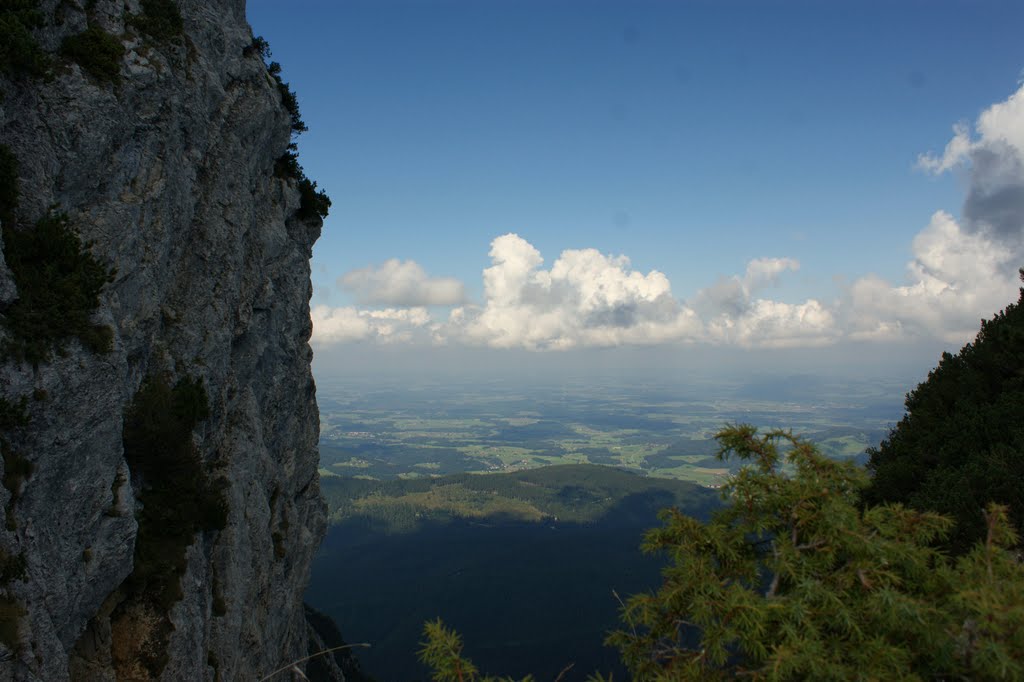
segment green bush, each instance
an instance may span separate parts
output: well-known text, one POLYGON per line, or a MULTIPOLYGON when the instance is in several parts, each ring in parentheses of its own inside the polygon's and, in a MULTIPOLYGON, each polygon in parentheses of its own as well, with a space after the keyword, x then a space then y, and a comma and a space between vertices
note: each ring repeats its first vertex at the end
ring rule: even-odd
MULTIPOLYGON (((302 121, 296 94, 291 89, 288 83, 284 82, 281 76, 281 65, 277 62, 271 62, 267 67, 268 72, 273 78, 276 83, 280 98, 282 104, 289 114, 291 123, 291 129, 294 134, 300 134, 308 130, 306 124, 302 121)), ((269 54, 269 48, 267 45, 265 54, 269 54)), ((265 40, 262 45, 266 45, 265 40)))
POLYGON ((985 538, 988 529, 978 511, 991 501, 1007 505, 1018 533, 1024 533, 1024 340, 1024 288, 1018 300, 982 324, 978 336, 955 355, 944 353, 938 366, 906 397, 906 414, 879 447, 870 449, 868 468, 874 475, 863 495, 866 504, 898 503, 951 516, 957 524, 943 547, 960 555, 985 538))
POLYGON ((16 157, 7 145, 0 144, 0 222, 4 225, 13 224, 19 197, 18 180, 18 162, 16 157))
POLYGON ((19 647, 19 635, 22 618, 26 615, 26 611, 16 600, 9 596, 0 596, 0 640, 9 650, 16 651, 19 647))
MULTIPOLYGON (((306 176, 298 160, 297 146, 294 142, 288 144, 288 148, 274 163, 274 176, 284 179, 293 179, 297 181, 300 194, 300 205, 296 215, 303 220, 324 219, 328 214, 331 203, 330 199, 324 191, 317 189, 317 184, 306 176)), ((298 135, 308 130, 306 124, 302 121, 296 96, 281 76, 281 65, 276 62, 270 62, 267 66, 268 73, 276 83, 281 103, 289 113, 292 133, 298 135)), ((258 36, 253 38, 251 45, 246 47, 243 52, 247 56, 258 55, 264 60, 269 59, 271 53, 267 41, 258 36)))
POLYGON ((297 181, 300 194, 300 204, 297 214, 301 220, 323 219, 327 217, 331 204, 331 200, 325 192, 317 189, 317 183, 308 179, 298 161, 298 156, 295 143, 291 143, 285 153, 275 161, 274 176, 284 179, 293 179, 297 181))
POLYGON ((297 144, 291 142, 284 154, 275 161, 274 173, 276 177, 283 179, 290 178, 298 179, 305 177, 301 167, 298 162, 297 144))
MULTIPOLYGON (((954 525, 950 518, 893 504, 861 509, 859 495, 869 479, 863 469, 822 456, 812 445, 781 430, 759 435, 753 426, 741 425, 719 431, 720 457, 736 456, 748 463, 721 489, 727 504, 705 524, 673 508, 662 512, 663 526, 647 533, 643 550, 668 556, 659 590, 630 597, 622 609, 623 627, 606 641, 618 648, 634 679, 647 681, 720 680, 742 678, 769 680, 1024 679, 1024 566, 1014 552, 1018 539, 1004 506, 992 504, 983 516, 987 534, 967 555, 953 560, 931 545, 954 525), (783 451, 794 476, 783 473, 783 451)), ((462 640, 439 622, 427 623, 421 659, 433 669, 432 680, 470 682, 486 679, 462 655, 462 640)))
POLYGON ((0 585, 8 585, 12 582, 25 580, 27 573, 27 563, 23 553, 12 555, 8 554, 5 550, 0 549, 0 585))
POLYGON ((183 20, 177 5, 173 0, 141 0, 142 13, 131 18, 131 23, 144 33, 159 41, 169 41, 182 35, 184 28, 183 20))
MULTIPOLYGON (((308 221, 318 218, 323 219, 327 217, 332 202, 325 192, 317 189, 317 183, 308 179, 298 161, 297 144, 290 142, 285 153, 275 160, 274 173, 277 178, 297 180, 300 194, 300 205, 297 214, 300 219, 308 221)), ((288 84, 281 78, 281 65, 275 61, 266 65, 268 73, 276 84, 282 105, 289 112, 292 135, 298 135, 309 130, 301 118, 297 97, 288 84)), ((270 58, 271 53, 269 45, 264 38, 257 36, 252 38, 252 43, 242 51, 245 56, 259 55, 265 62, 270 58)))
POLYGON ((84 246, 64 215, 50 215, 38 221, 34 228, 19 229, 7 224, 3 225, 4 254, 18 290, 18 299, 4 311, 1 320, 8 332, 0 358, 28 362, 35 366, 49 360, 53 351, 63 353, 68 339, 77 338, 88 348, 96 353, 109 352, 112 340, 112 329, 92 324, 91 317, 99 303, 99 294, 105 284, 113 280, 114 273, 103 266, 88 252, 89 243, 84 246))
POLYGON ((43 14, 38 10, 39 0, 0 0, 0 72, 10 77, 36 77, 46 75, 49 65, 49 60, 31 33, 31 29, 40 27, 43 23, 43 14))
POLYGON ((298 216, 304 220, 310 220, 318 217, 322 219, 327 217, 332 202, 325 192, 317 190, 317 184, 304 176, 299 180, 300 202, 300 206, 298 212, 298 216))
POLYGON ((121 42, 115 37, 96 27, 90 27, 81 33, 65 37, 61 47, 61 54, 79 64, 85 71, 98 80, 116 83, 120 81, 120 73, 125 50, 121 42))
POLYGON ((182 597, 180 581, 186 567, 186 552, 198 532, 223 529, 227 520, 227 505, 222 493, 225 482, 221 479, 211 480, 191 439, 195 427, 209 416, 208 397, 200 379, 183 378, 172 388, 163 376, 146 379, 125 415, 123 439, 125 457, 134 478, 138 480, 138 496, 141 503, 134 569, 128 583, 134 592, 152 600, 165 612, 182 597))
POLYGON ((17 526, 14 510, 15 506, 21 495, 24 482, 30 477, 34 469, 33 465, 13 447, 8 438, 28 424, 29 418, 26 411, 27 397, 23 397, 15 403, 0 397, 0 451, 4 464, 3 485, 11 495, 5 509, 5 525, 8 530, 13 531, 17 526))
POLYGON ((269 44, 262 36, 254 36, 250 44, 243 49, 243 56, 247 57, 258 56, 265 61, 269 59, 271 55, 269 44))

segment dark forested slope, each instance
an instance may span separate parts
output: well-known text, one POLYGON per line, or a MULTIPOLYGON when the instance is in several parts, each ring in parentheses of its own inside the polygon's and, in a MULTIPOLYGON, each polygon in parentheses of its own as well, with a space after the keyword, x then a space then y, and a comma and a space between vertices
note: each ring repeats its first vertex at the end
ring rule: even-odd
POLYGON ((983 508, 990 500, 1009 505, 1013 524, 1024 530, 1024 288, 1020 300, 981 324, 979 335, 954 355, 944 353, 940 362, 924 382, 907 395, 905 416, 878 448, 870 450, 869 470, 875 475, 864 496, 866 503, 901 502, 914 508, 937 511, 952 516, 957 524, 948 542, 951 550, 960 554, 985 535, 983 508))

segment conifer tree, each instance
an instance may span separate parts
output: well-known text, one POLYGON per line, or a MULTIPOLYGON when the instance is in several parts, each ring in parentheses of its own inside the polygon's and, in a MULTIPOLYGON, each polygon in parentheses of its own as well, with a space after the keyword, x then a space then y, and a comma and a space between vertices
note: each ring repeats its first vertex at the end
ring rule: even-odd
POLYGON ((984 538, 987 531, 981 511, 991 501, 1009 506, 1011 521, 1020 534, 1024 529, 1024 288, 1018 301, 982 324, 978 336, 955 355, 944 353, 940 362, 924 382, 906 396, 906 414, 877 449, 870 449, 868 468, 874 477, 863 495, 865 503, 900 502, 918 509, 932 510, 951 516, 956 523, 945 544, 953 553, 962 554, 984 538))
POLYGON ((867 483, 866 473, 851 463, 829 460, 809 443, 781 430, 759 436, 753 426, 727 427, 717 435, 723 458, 734 455, 750 462, 723 487, 727 506, 705 525, 672 509, 663 513, 664 526, 647 533, 644 550, 669 554, 661 589, 629 599, 622 614, 627 627, 610 635, 637 680, 730 679, 737 676, 765 679, 1019 679, 1024 676, 1024 568, 1009 549, 1018 541, 1003 506, 991 505, 986 516, 987 537, 956 563, 932 546, 952 528, 952 520, 932 512, 919 512, 898 504, 859 509, 859 492, 867 483), (796 472, 786 475, 779 446, 789 449, 784 458, 796 472))
MULTIPOLYGON (((894 504, 862 508, 859 495, 869 480, 863 468, 825 458, 808 442, 778 429, 760 436, 753 426, 729 426, 717 435, 722 459, 735 455, 748 463, 722 488, 726 506, 704 524, 672 508, 662 513, 663 526, 647 532, 643 548, 668 555, 660 589, 631 597, 623 608, 623 628, 609 635, 635 679, 647 681, 731 679, 735 677, 776 680, 821 679, 1024 679, 1024 567, 1011 550, 1018 540, 1005 506, 991 504, 983 517, 985 536, 968 554, 954 560, 933 546, 954 526, 951 518, 894 504)), ((461 638, 438 622, 426 626, 427 642, 420 654, 438 681, 485 679, 462 656, 461 638)))

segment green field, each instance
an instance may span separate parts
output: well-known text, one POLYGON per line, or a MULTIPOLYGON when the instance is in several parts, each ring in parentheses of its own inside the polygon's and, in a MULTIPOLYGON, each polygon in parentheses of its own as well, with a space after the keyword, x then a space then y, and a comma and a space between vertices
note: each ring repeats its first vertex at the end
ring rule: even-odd
POLYGON ((453 520, 496 520, 532 523, 598 523, 628 500, 648 500, 648 508, 674 506, 695 514, 701 513, 717 500, 716 494, 690 482, 646 477, 608 466, 576 464, 554 466, 501 474, 458 474, 441 477, 380 481, 333 476, 322 481, 322 491, 328 502, 332 524, 360 525, 389 534, 408 532, 430 523, 443 523, 453 520))
POLYGON ((733 468, 713 460, 717 448, 712 436, 726 423, 751 423, 764 428, 789 428, 814 440, 825 454, 839 458, 857 457, 881 440, 901 414, 900 395, 895 388, 871 383, 844 382, 841 386, 817 385, 802 398, 773 401, 760 395, 768 390, 761 386, 679 386, 592 384, 527 387, 501 384, 424 387, 351 383, 322 384, 317 391, 321 410, 321 469, 330 474, 367 477, 383 480, 418 478, 463 473, 499 473, 570 464, 605 464, 653 477, 672 478, 717 488, 733 468))

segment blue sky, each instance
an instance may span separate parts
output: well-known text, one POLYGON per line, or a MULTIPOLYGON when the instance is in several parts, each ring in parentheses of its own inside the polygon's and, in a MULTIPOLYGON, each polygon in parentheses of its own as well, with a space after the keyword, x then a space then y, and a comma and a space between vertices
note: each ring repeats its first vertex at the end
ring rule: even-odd
MULTIPOLYGON (((249 0, 247 14, 256 34, 265 36, 297 95, 309 132, 299 138, 302 165, 335 202, 314 255, 314 305, 341 331, 320 348, 356 343, 459 344, 538 350, 710 340, 738 347, 832 344, 856 338, 942 340, 953 343, 997 302, 1013 299, 1016 247, 999 240, 1005 258, 974 273, 968 262, 937 274, 934 264, 986 252, 985 228, 961 216, 963 201, 980 185, 971 154, 989 152, 1009 138, 1012 162, 1018 109, 1008 104, 993 132, 972 129, 982 113, 1016 94, 1024 68, 1024 2, 635 2, 531 1, 249 0), (544 259, 520 272, 495 272, 488 291, 483 276, 495 238, 514 232, 544 259), (647 280, 582 310, 589 276, 614 288, 617 268, 625 282, 658 270, 672 289, 647 280), (628 257, 629 264, 568 259, 569 280, 546 276, 565 249, 628 257), (921 316, 896 310, 919 283, 932 293, 917 304, 939 312, 921 316), (956 123, 969 125, 965 152, 940 163, 956 123), (931 239, 945 244, 931 260, 913 240, 931 225, 931 239), (511 318, 535 319, 551 311, 548 327, 529 331, 511 318), (495 292, 514 280, 525 288, 499 301, 495 292), (393 310, 383 334, 372 311, 393 310), (392 276, 409 285, 377 296, 392 276), (941 209, 957 227, 933 222, 941 209), (524 302, 539 285, 548 298, 524 302), (404 296, 413 286, 438 296, 404 296), (763 261, 762 276, 747 268, 756 258, 763 261), (931 173, 917 160, 933 153, 931 173), (942 282, 916 281, 914 271, 942 282), (867 312, 865 299, 884 301, 867 312), (347 290, 337 281, 352 271, 347 290), (813 330, 792 331, 809 320, 813 330), (458 282, 461 294, 445 295, 458 282)), ((506 240, 498 259, 526 248, 506 240)), ((1014 186, 1016 165, 995 184, 1014 186)))

